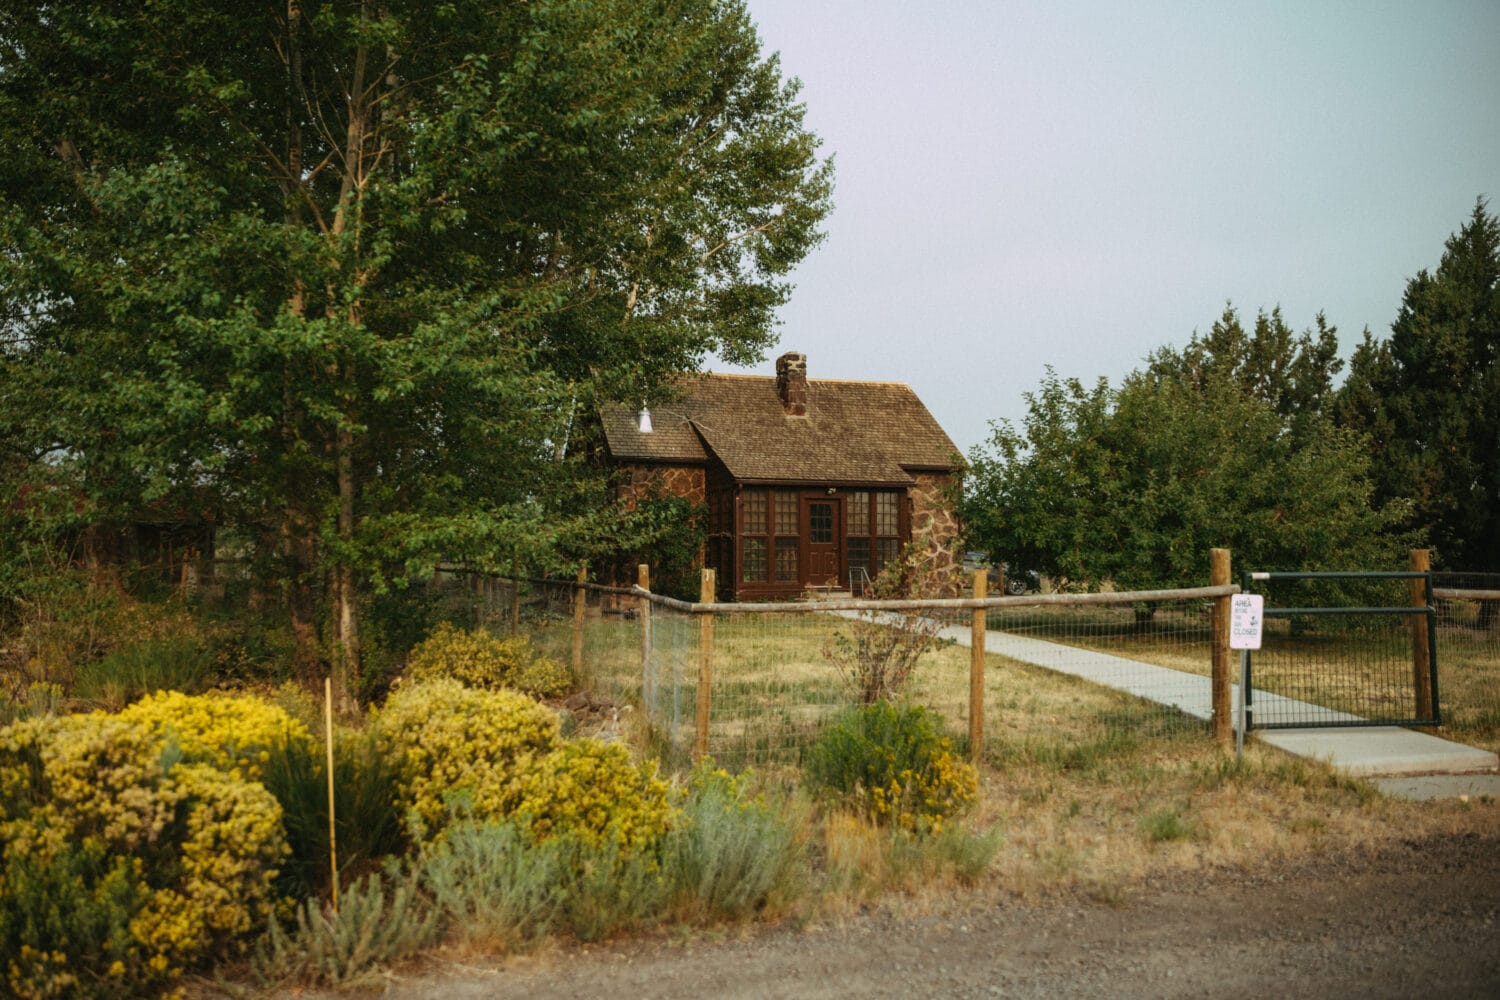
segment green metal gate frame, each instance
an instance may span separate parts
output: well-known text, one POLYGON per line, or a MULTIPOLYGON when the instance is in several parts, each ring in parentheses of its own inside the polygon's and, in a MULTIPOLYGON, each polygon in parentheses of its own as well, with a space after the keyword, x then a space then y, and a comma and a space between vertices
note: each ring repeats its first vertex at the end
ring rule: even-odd
POLYGON ((1255 593, 1253 583, 1294 580, 1421 579, 1424 584, 1424 604, 1389 607, 1299 608, 1264 608, 1264 618, 1290 618, 1300 616, 1345 616, 1387 614, 1407 617, 1421 615, 1427 618, 1427 646, 1432 709, 1432 718, 1337 720, 1255 723, 1253 713, 1253 653, 1249 650, 1243 650, 1241 688, 1244 705, 1244 730, 1263 729, 1352 728, 1378 726, 1441 726, 1436 644, 1436 613, 1433 597, 1432 573, 1428 571, 1367 572, 1243 572, 1242 577, 1242 593, 1255 593))

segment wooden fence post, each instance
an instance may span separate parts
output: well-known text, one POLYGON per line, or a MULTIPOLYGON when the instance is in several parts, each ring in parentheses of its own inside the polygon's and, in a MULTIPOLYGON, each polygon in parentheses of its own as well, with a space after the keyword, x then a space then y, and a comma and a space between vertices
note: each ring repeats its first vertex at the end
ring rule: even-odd
POLYGON ((518 558, 513 565, 513 576, 511 594, 510 625, 509 630, 511 635, 519 634, 520 611, 521 562, 518 558))
MULTIPOLYGON (((647 596, 643 595, 638 598, 638 613, 641 621, 642 709, 649 723, 651 717, 654 689, 652 674, 651 652, 652 646, 651 621, 651 605, 647 596)), ((650 592, 650 573, 648 564, 639 564, 637 582, 638 588, 650 592)))
MULTIPOLYGON (((984 743, 984 677, 985 639, 987 628, 987 611, 983 608, 974 608, 971 617, 971 657, 970 680, 970 724, 969 731, 971 760, 977 763, 982 758, 984 743)), ((984 569, 973 571, 973 595, 977 600, 987 597, 987 574, 984 569)))
MULTIPOLYGON (((1416 719, 1431 719, 1433 712, 1433 694, 1431 680, 1431 662, 1429 654, 1429 632, 1428 617, 1424 614, 1411 615, 1413 673, 1416 719)), ((1430 572, 1430 549, 1412 549, 1409 554, 1409 569, 1414 572, 1430 572)), ((1427 603, 1425 580, 1413 577, 1409 582, 1410 604, 1415 607, 1425 607, 1427 603)))
MULTIPOLYGON (((695 726, 694 761, 699 763, 707 754, 711 704, 712 653, 714 625, 714 616, 712 612, 702 612, 700 616, 700 649, 695 726)), ((716 573, 714 569, 704 568, 701 573, 700 603, 710 604, 715 601, 716 573)))
MULTIPOLYGON (((1231 658, 1230 641, 1230 596, 1214 598, 1212 614, 1211 689, 1213 731, 1216 741, 1227 747, 1233 739, 1230 669, 1231 658)), ((1231 583, 1231 551, 1226 548, 1213 548, 1211 552, 1210 585, 1225 586, 1231 583)))
POLYGON ((583 628, 586 610, 587 592, 584 585, 587 579, 587 569, 582 567, 577 572, 576 583, 573 595, 572 668, 573 676, 581 686, 589 686, 584 682, 592 679, 584 677, 583 658, 583 628))

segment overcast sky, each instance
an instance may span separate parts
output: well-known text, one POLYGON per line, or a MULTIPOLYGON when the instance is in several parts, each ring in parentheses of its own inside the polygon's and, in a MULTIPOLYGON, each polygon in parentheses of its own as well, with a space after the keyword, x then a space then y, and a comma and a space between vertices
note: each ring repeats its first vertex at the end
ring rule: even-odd
POLYGON ((1231 300, 1246 320, 1277 305, 1295 331, 1308 328, 1320 310, 1338 327, 1346 355, 1365 329, 1387 336, 1408 277, 1437 265, 1445 238, 1463 224, 1481 194, 1500 210, 1500 0, 1397 2, 974 2, 970 0, 746 0, 767 52, 780 52, 784 74, 802 79, 809 125, 836 160, 835 206, 825 242, 799 267, 777 350, 807 353, 810 378, 891 379, 910 383, 963 451, 987 438, 990 419, 1018 419, 1049 364, 1065 377, 1120 379, 1154 349, 1207 329, 1231 300))

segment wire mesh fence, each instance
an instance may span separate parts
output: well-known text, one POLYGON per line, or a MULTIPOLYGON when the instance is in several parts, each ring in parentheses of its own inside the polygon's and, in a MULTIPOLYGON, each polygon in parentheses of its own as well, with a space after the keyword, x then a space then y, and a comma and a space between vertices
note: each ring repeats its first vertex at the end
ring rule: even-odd
MULTIPOLYGON (((1050 594, 985 600, 983 686, 976 703, 970 653, 975 602, 937 601, 897 612, 857 602, 717 606, 711 615, 636 591, 561 580, 455 579, 451 581, 472 605, 473 621, 493 630, 520 629, 542 652, 572 667, 582 690, 581 709, 603 724, 648 745, 672 766, 684 765, 700 747, 728 767, 798 762, 832 717, 863 700, 857 666, 873 654, 857 642, 860 627, 877 636, 921 623, 933 637, 899 695, 936 713, 961 747, 975 730, 991 741, 1026 740, 1029 733, 1065 729, 1081 740, 1109 740, 1149 734, 1202 735, 1212 718, 1213 608, 1223 588, 1132 594, 1050 594), (699 738, 698 706, 705 639, 710 649, 707 732, 699 738)), ((1262 648, 1254 654, 1255 725, 1294 725, 1407 720, 1417 712, 1412 615, 1393 611, 1352 616, 1308 613, 1268 619, 1262 648)), ((1500 747, 1500 574, 1433 574, 1439 700, 1445 736, 1490 748, 1500 747)), ((1269 608, 1403 608, 1413 602, 1409 579, 1342 578, 1257 581, 1269 608)))
MULTIPOLYGON (((982 731, 999 740, 1020 738, 1037 726, 1064 726, 1090 740, 1145 733, 1201 733, 1212 716, 1213 588, 1151 594, 1050 594, 987 600, 982 731)), ((862 700, 857 680, 840 668, 840 651, 861 621, 894 630, 903 619, 928 623, 936 641, 920 660, 900 695, 937 713, 960 746, 973 726, 970 644, 973 607, 931 601, 924 608, 900 613, 803 604, 790 611, 745 604, 712 613, 707 752, 727 767, 797 762, 831 718, 862 700)), ((580 586, 572 580, 464 581, 477 621, 496 631, 518 626, 542 652, 573 666, 593 712, 641 738, 673 766, 689 761, 695 749, 704 616, 654 600, 647 615, 639 592, 587 584, 583 609, 575 603, 580 586)), ((1253 654, 1256 726, 1406 722, 1419 713, 1414 678, 1412 615, 1394 611, 1359 615, 1298 614, 1267 620, 1262 649, 1253 654)), ((1500 746, 1500 574, 1434 574, 1434 629, 1443 733, 1490 749, 1500 746)), ((1413 603, 1408 579, 1352 578, 1259 580, 1268 608, 1401 608, 1413 603)))
POLYGON ((1433 585, 1436 615, 1439 684, 1445 725, 1458 740, 1500 751, 1500 573, 1433 573, 1433 585))
MULTIPOLYGON (((715 605, 712 611, 641 594, 590 586, 585 607, 567 609, 562 598, 528 598, 523 619, 537 646, 562 661, 571 657, 590 698, 629 716, 637 734, 672 767, 685 766, 697 752, 705 752, 726 768, 797 763, 835 715, 888 690, 937 714, 960 748, 977 732, 1011 740, 1039 725, 1105 736, 1112 732, 1204 732, 1210 715, 1210 605, 1205 591, 1133 602, 1130 595, 1077 595, 990 599, 983 607, 964 601, 899 602, 911 607, 856 601, 786 605, 715 605), (972 648, 975 611, 979 610, 984 654, 977 690, 972 648), (923 649, 908 661, 901 654, 913 634, 923 649), (700 715, 701 677, 709 676, 705 715, 700 715)), ((577 591, 571 581, 546 587, 577 591)))

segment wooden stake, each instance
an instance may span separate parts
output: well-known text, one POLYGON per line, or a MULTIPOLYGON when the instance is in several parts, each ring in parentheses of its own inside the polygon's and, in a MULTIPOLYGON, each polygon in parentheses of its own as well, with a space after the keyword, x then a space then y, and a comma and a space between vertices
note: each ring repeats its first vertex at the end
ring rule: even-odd
POLYGON ((512 584, 509 634, 514 635, 519 634, 520 608, 521 564, 518 558, 513 565, 513 577, 512 584))
MULTIPOLYGON (((651 649, 652 645, 651 626, 651 606, 648 598, 642 595, 638 600, 638 611, 641 623, 642 697, 642 706, 649 723, 653 706, 653 690, 651 668, 651 649)), ((644 591, 650 591, 650 573, 648 564, 639 564, 637 584, 644 591)))
MULTIPOLYGON (((1215 740, 1227 748, 1233 739, 1233 725, 1231 700, 1230 597, 1214 598, 1212 614, 1211 685, 1212 721, 1215 740)), ((1210 584, 1214 586, 1228 585, 1231 581, 1231 551, 1226 548, 1215 548, 1211 550, 1210 584)))
POLYGON ((337 860, 336 837, 334 754, 334 733, 331 677, 325 676, 325 721, 326 761, 328 793, 329 828, 332 901, 333 910, 337 912, 339 904, 339 881, 337 860))
MULTIPOLYGON (((971 613, 971 658, 970 681, 970 758, 976 763, 982 758, 984 739, 984 676, 985 640, 987 628, 986 609, 976 608, 971 613)), ((987 572, 981 569, 973 572, 973 595, 976 600, 987 597, 987 572)))
MULTIPOLYGON (((707 755, 711 704, 712 652, 714 624, 713 612, 700 613, 700 653, 696 708, 694 758, 695 762, 700 761, 707 755)), ((701 603, 713 603, 715 599, 716 579, 716 570, 706 568, 701 571, 700 598, 701 603)))
POLYGON ((574 591, 572 648, 572 670, 575 681, 581 686, 587 686, 583 666, 583 627, 586 609, 587 592, 584 586, 587 579, 587 568, 580 568, 577 572, 577 579, 574 591))

